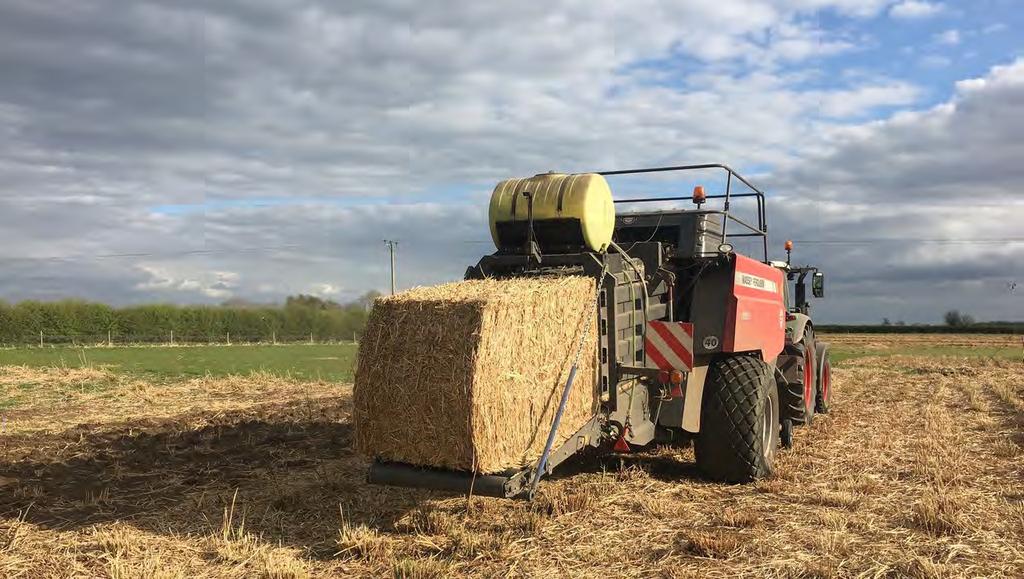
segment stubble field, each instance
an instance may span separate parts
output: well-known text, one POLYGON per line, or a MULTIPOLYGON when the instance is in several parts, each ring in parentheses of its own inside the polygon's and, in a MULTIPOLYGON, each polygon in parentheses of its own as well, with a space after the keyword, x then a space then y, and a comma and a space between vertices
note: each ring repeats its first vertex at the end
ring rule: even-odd
POLYGON ((797 431, 794 450, 780 452, 777 477, 742 487, 703 482, 696 474, 690 449, 662 448, 623 457, 584 457, 566 464, 531 503, 370 486, 364 483, 366 460, 350 451, 351 386, 342 379, 322 380, 287 371, 231 375, 160 375, 86 363, 55 366, 17 366, 7 353, 0 376, 0 577, 464 577, 676 577, 709 576, 865 577, 1024 576, 1024 366, 1019 337, 883 336, 832 336, 836 351, 834 411, 797 431))

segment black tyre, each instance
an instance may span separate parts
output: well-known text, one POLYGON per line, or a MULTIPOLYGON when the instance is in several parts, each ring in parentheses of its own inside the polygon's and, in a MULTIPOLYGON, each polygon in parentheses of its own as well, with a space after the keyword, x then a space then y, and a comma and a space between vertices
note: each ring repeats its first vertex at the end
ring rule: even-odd
POLYGON ((801 343, 789 345, 780 358, 780 369, 786 379, 785 383, 779 385, 779 389, 782 406, 782 418, 791 420, 795 424, 812 424, 816 406, 816 391, 815 356, 813 337, 809 328, 805 332, 801 343))
POLYGON ((831 368, 828 349, 823 344, 818 346, 818 376, 816 398, 816 405, 815 412, 823 414, 828 413, 831 405, 832 384, 831 373, 831 368))
POLYGON ((779 440, 780 423, 778 395, 771 368, 761 360, 750 356, 738 355, 715 362, 709 369, 703 395, 700 432, 694 444, 697 466, 708 477, 715 480, 738 483, 749 482, 772 474, 774 459, 779 440))

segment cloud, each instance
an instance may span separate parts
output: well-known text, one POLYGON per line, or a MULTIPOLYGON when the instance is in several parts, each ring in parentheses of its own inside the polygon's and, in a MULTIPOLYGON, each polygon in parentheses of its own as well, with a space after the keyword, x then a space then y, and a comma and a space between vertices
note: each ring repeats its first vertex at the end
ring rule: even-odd
MULTIPOLYGON (((847 28, 886 12, 888 0, 756 0, 551 3, 541 6, 461 2, 458 9, 427 10, 418 2, 196 1, 131 3, 97 0, 52 4, 15 0, 0 6, 0 246, 5 248, 0 293, 6 299, 78 297, 123 303, 157 300, 214 303, 234 296, 264 302, 311 291, 340 301, 389 285, 388 262, 382 238, 398 238, 399 287, 456 279, 491 247, 487 234, 486 203, 490 187, 501 178, 552 169, 572 171, 721 159, 768 176, 777 191, 807 200, 810 205, 787 204, 775 230, 798 239, 821 238, 816 222, 788 218, 831 209, 835 231, 877 233, 872 208, 889 193, 953 203, 958 193, 934 185, 933 174, 987 199, 1006 199, 1018 165, 1016 84, 993 73, 958 86, 955 99, 934 110, 889 114, 916 106, 927 92, 914 82, 872 74, 839 75, 829 58, 864 51, 873 39, 847 28), (821 27, 820 13, 842 20, 843 26, 821 27), (969 159, 985 170, 962 169, 969 159)), ((812 257, 854 264, 835 280, 842 292, 822 310, 837 320, 862 319, 859 280, 874 276, 876 266, 862 246, 841 247, 812 257)), ((667 186, 654 180, 613 184, 622 196, 667 186)), ((934 224, 961 214, 921 216, 921 223, 934 224)), ((921 289, 899 283, 901 300, 921 289)), ((989 216, 962 219, 994 228, 989 216)))
POLYGON ((920 96, 920 90, 915 86, 905 82, 892 82, 887 84, 862 86, 852 90, 825 94, 821 98, 821 111, 825 116, 844 118, 860 116, 879 107, 891 107, 911 104, 917 101, 920 96))
POLYGON ((310 293, 320 297, 331 297, 340 294, 342 288, 336 285, 328 283, 316 283, 311 286, 310 293))
MULTIPOLYGON (((201 203, 213 198, 275 197, 295 190, 308 197, 420 194, 424 183, 490 181, 497 175, 531 170, 554 159, 569 166, 592 161, 605 136, 648 129, 630 106, 672 107, 677 94, 634 86, 628 69, 650 59, 678 59, 680 66, 666 69, 677 81, 710 64, 733 62, 768 68, 851 50, 854 42, 811 26, 801 18, 812 10, 830 7, 860 14, 880 10, 882 3, 726 0, 721 2, 563 3, 535 10, 496 4, 430 12, 411 2, 299 3, 142 3, 129 6, 107 0, 82 0, 71 10, 19 1, 5 6, 0 24, 0 100, 9 138, 0 147, 7 195, 22 196, 30 182, 33 197, 91 197, 135 203, 201 203), (603 135, 567 129, 583 116, 591 127, 608 127, 603 135), (522 152, 509 156, 507 142, 517 138, 522 152), (536 130, 516 131, 526 123, 536 130)), ((665 146, 666 138, 651 141, 650 151, 665 146)), ((755 88, 738 79, 736 91, 755 88)), ((766 105, 751 97, 750 109, 766 105)))
POLYGON ((966 197, 974 201, 1001 201, 1019 198, 1024 168, 1013 160, 1023 158, 1024 146, 1018 137, 1024 130, 1024 118, 1014 113, 1024 101, 1024 58, 1010 64, 995 67, 985 76, 958 82, 952 100, 924 111, 902 112, 889 119, 836 130, 832 147, 824 155, 802 159, 789 177, 793 186, 811 179, 829 183, 829 189, 822 194, 834 199, 853 194, 862 199, 882 200, 892 198, 925 202, 958 202, 966 197))
POLYGON ((234 291, 238 286, 240 275, 234 272, 220 271, 194 271, 187 273, 182 273, 182 269, 167 265, 159 266, 142 263, 136 266, 138 270, 145 274, 146 278, 134 284, 134 289, 160 294, 173 296, 174 294, 197 295, 220 300, 232 297, 234 291))
POLYGON ((828 150, 798 162, 768 179, 770 189, 783 193, 780 203, 770 204, 775 231, 786 231, 810 241, 802 248, 811 261, 843 265, 833 273, 836 289, 846 296, 841 302, 825 304, 823 310, 836 318, 874 320, 886 317, 914 320, 936 320, 946 308, 970 309, 983 319, 1007 319, 1020 311, 1019 297, 1005 290, 1024 273, 1024 239, 1018 229, 1024 218, 1024 199, 1021 195, 1024 169, 1012 160, 1024 154, 1019 137, 1024 125, 1013 113, 1024 100, 1024 58, 1007 65, 994 67, 984 76, 959 82, 952 100, 925 111, 901 113, 889 119, 841 130, 828 150))
POLYGON ((891 17, 899 19, 920 19, 929 18, 937 15, 945 10, 944 4, 937 2, 930 2, 918 0, 904 0, 890 7, 889 13, 891 17))
POLYGON ((961 40, 961 35, 959 31, 955 29, 950 29, 937 34, 936 34, 934 38, 937 43, 945 45, 954 46, 960 44, 961 40))
POLYGON ((948 66, 952 64, 952 60, 948 57, 940 55, 925 55, 920 60, 920 64, 925 67, 930 68, 935 68, 940 69, 948 66))

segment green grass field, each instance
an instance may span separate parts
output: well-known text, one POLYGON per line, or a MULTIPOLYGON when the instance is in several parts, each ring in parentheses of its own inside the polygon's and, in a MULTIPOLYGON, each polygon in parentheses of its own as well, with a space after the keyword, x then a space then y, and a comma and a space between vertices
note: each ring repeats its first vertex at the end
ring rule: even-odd
MULTIPOLYGON (((291 344, 287 345, 273 345, 113 347, 59 347, 0 349, 0 365, 55 366, 79 367, 84 366, 101 366, 116 371, 153 379, 209 375, 247 374, 252 371, 262 371, 304 379, 320 378, 333 381, 348 382, 352 381, 356 344, 319 345, 291 344)), ((1007 359, 1022 359, 1022 347, 1011 342, 1006 344, 979 344, 968 346, 963 343, 945 344, 939 339, 932 343, 902 343, 897 341, 883 347, 844 342, 844 337, 834 336, 832 350, 833 364, 840 365, 849 360, 866 357, 892 355, 993 357, 1007 359)))
POLYGON ((252 371, 264 371, 283 376, 291 376, 304 379, 322 379, 345 382, 352 381, 356 348, 355 344, 313 345, 259 345, 156 347, 101 347, 79 348, 69 347, 0 349, 0 365, 55 366, 79 367, 86 366, 103 366, 115 371, 152 378, 210 375, 246 374, 252 371))
POLYGON ((845 361, 859 358, 898 355, 937 357, 948 356, 993 358, 1022 360, 1022 349, 1018 347, 1002 347, 996 346, 969 348, 957 346, 901 346, 884 349, 868 349, 854 346, 836 345, 831 348, 831 359, 834 364, 840 365, 845 361))

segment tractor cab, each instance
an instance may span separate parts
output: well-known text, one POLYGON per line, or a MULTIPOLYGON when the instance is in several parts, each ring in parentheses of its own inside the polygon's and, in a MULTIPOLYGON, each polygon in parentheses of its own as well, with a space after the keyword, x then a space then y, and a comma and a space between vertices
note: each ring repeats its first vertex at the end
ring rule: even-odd
POLYGON ((806 277, 811 274, 811 293, 814 298, 824 298, 824 273, 814 266, 792 266, 791 261, 791 254, 794 243, 788 239, 785 244, 787 255, 787 261, 771 261, 771 265, 781 270, 786 276, 787 282, 783 291, 788 312, 809 315, 810 305, 806 296, 806 277))

